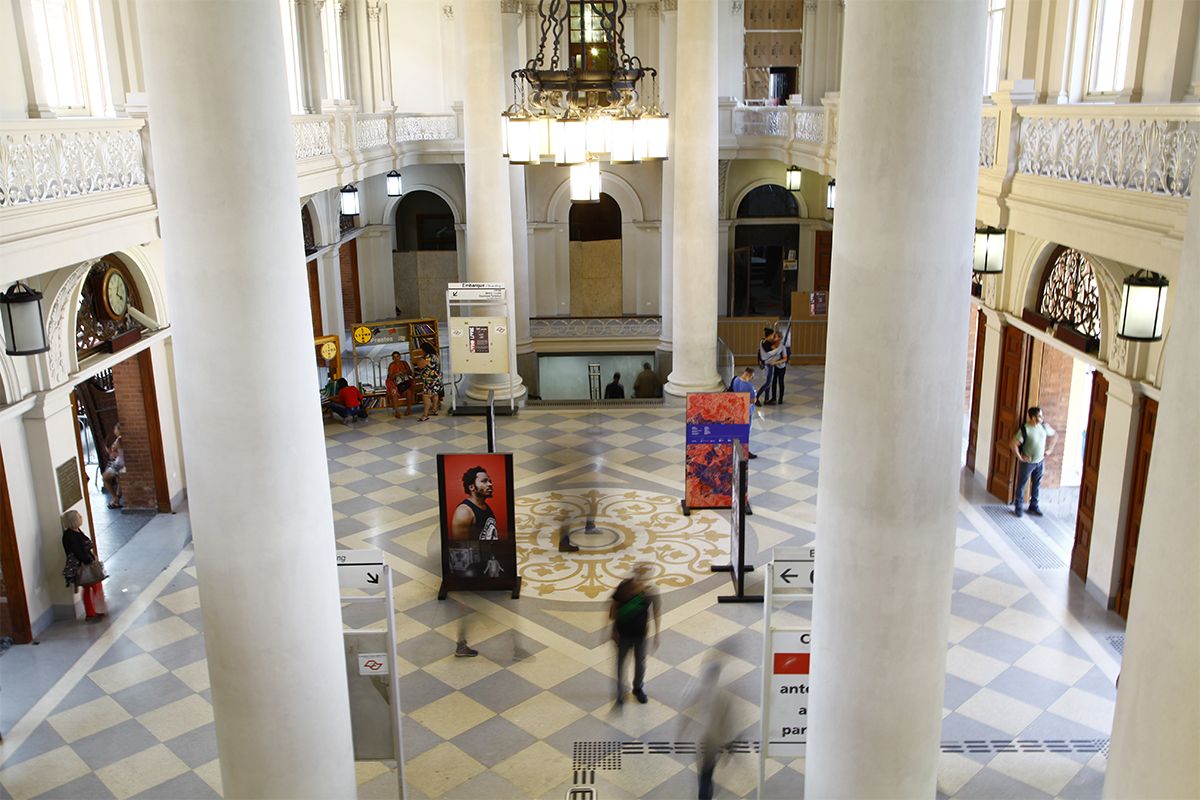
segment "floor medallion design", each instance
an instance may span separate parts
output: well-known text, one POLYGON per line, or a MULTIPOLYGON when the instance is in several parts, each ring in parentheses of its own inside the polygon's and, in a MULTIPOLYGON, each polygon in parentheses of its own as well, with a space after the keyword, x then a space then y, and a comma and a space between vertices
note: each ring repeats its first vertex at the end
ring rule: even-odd
POLYGON ((729 523, 713 511, 695 512, 688 518, 681 515, 679 496, 640 491, 599 488, 584 488, 524 495, 516 499, 519 570, 524 582, 522 592, 557 600, 587 602, 608 596, 639 561, 652 565, 652 580, 661 592, 687 587, 710 574, 711 563, 724 563, 728 558, 729 523), (578 552, 559 552, 559 539, 565 528, 578 552))

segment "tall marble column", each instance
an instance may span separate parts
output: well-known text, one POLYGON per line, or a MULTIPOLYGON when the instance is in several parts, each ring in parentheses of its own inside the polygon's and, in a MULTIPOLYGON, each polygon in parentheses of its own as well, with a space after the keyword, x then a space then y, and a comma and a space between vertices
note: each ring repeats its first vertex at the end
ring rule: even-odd
MULTIPOLYGON (((514 324, 515 346, 518 359, 526 359, 527 374, 536 374, 536 358, 530 331, 530 310, 529 239, 525 166, 510 166, 509 170, 514 264, 514 324)), ((520 28, 525 9, 524 4, 518 0, 507 0, 501 4, 502 15, 504 67, 506 76, 523 65, 520 35, 520 28)), ((504 85, 506 107, 513 101, 511 81, 505 80, 504 85)))
MULTIPOLYGON (((503 82, 506 78, 503 55, 496 43, 502 41, 501 7, 497 0, 466 0, 462 9, 463 40, 462 57, 465 74, 473 77, 464 82, 464 134, 467 243, 467 281, 503 283, 508 289, 507 315, 515 324, 517 287, 515 282, 510 168, 502 153, 500 115, 505 106, 503 82)), ((494 390, 497 398, 509 399, 511 377, 512 397, 522 397, 526 391, 516 370, 516 331, 510 331, 510 372, 506 374, 473 376, 466 395, 473 400, 486 400, 489 390, 494 390)))
POLYGON ((1175 294, 1161 392, 1131 594, 1130 611, 1104 789, 1104 798, 1200 797, 1200 768, 1196 767, 1200 746, 1200 581, 1200 536, 1196 535, 1200 509, 1197 490, 1200 485, 1200 420, 1195 403, 1200 392, 1200 298, 1200 201, 1191 200, 1181 268, 1171 287, 1175 294))
POLYGON ((855 47, 845 50, 834 242, 818 508, 818 543, 806 797, 928 798, 935 795, 956 526, 971 242, 974 219, 983 75, 978 63, 984 36, 984 4, 913 0, 903 3, 849 3, 844 28, 855 47), (918 299, 910 296, 917 285, 926 287, 918 299), (904 202, 915 194, 926 202, 904 202))
MULTIPOLYGON (((656 349, 660 369, 669 368, 672 355, 673 317, 674 185, 675 179, 675 144, 678 134, 678 117, 673 115, 669 143, 669 157, 662 165, 661 223, 660 235, 661 268, 659 305, 661 318, 660 337, 656 349)), ((659 5, 659 52, 660 88, 664 110, 674 115, 676 108, 675 100, 677 0, 663 0, 659 5)))
POLYGON ((297 180, 278 4, 237 0, 141 0, 139 7, 157 178, 157 195, 173 320, 182 439, 187 458, 191 522, 224 795, 228 797, 353 797, 356 791, 329 484, 320 411, 314 403, 283 403, 264 414, 213 390, 214 375, 228 386, 269 386, 276 397, 311 397, 313 382, 310 310, 303 263, 297 180), (212 58, 213 53, 238 53, 237 59, 212 58))
POLYGON ((302 88, 303 102, 307 114, 321 114, 322 102, 326 97, 323 37, 320 15, 323 4, 326 0, 297 0, 297 25, 302 68, 302 88))
POLYGON ((723 383, 716 369, 718 244, 718 125, 717 112, 718 66, 713 54, 717 48, 718 0, 688 0, 678 6, 677 21, 675 104, 672 129, 675 145, 670 159, 676 168, 673 194, 672 339, 674 344, 672 368, 664 391, 675 396, 718 389, 723 383))

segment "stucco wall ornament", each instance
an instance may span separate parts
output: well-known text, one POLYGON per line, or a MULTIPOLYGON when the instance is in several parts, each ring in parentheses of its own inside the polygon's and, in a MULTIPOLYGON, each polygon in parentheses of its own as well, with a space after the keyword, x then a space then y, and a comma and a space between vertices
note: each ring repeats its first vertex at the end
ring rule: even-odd
POLYGON ((1020 143, 1017 172, 1089 184, 1184 198, 1191 196, 1192 165, 1200 148, 1200 122, 1183 120, 1044 117, 1023 117, 1020 127, 1020 143))
POLYGON ((723 215, 725 210, 727 184, 730 165, 730 160, 725 159, 718 162, 718 213, 723 215))
POLYGON ((447 3, 442 5, 441 9, 444 16, 447 20, 454 20, 454 8, 452 4, 447 3))
POLYGON ((587 338, 597 337, 634 338, 648 338, 660 336, 661 330, 661 320, 657 318, 592 318, 586 319, 552 318, 530 319, 530 335, 535 338, 570 338, 574 337, 587 338))
POLYGON ((514 14, 521 14, 524 10, 524 3, 520 0, 500 0, 501 13, 514 14))
POLYGON ((52 386, 58 386, 66 381, 73 365, 71 358, 76 348, 75 321, 73 312, 78 306, 81 283, 99 259, 90 259, 78 264, 59 288, 52 301, 47 318, 47 339, 51 347, 46 356, 49 380, 52 386))
POLYGON ((140 131, 131 129, 98 129, 94 130, 39 131, 23 134, 9 132, 0 137, 0 208, 8 207, 126 188, 147 184, 140 131))
POLYGON ((678 0, 661 0, 661 10, 667 12, 673 12, 677 11, 678 0))
POLYGON ((730 5, 730 14, 735 15, 742 14, 744 6, 743 0, 731 0, 730 5))
POLYGON ((979 150, 979 166, 983 168, 990 168, 995 166, 997 146, 998 119, 994 117, 983 117, 982 122, 979 150))

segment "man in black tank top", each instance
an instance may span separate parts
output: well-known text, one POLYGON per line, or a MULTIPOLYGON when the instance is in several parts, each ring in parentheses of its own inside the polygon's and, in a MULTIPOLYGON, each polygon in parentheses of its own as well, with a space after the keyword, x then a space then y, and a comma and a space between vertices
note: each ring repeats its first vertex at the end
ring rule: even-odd
POLYGON ((468 496, 456 508, 451 523, 451 538, 455 540, 494 541, 500 538, 495 516, 488 503, 494 492, 492 481, 484 469, 477 466, 466 471, 463 476, 463 487, 468 496))

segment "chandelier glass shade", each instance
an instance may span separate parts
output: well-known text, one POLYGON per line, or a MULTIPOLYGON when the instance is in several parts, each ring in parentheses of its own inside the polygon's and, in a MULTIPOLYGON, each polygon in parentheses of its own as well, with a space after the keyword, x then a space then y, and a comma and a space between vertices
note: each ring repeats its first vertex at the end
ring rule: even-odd
POLYGON ((669 117, 660 107, 657 90, 657 71, 626 51, 624 20, 630 0, 538 0, 540 30, 537 51, 521 69, 513 71, 513 102, 503 114, 505 153, 512 164, 553 163, 560 166, 576 166, 600 159, 620 164, 667 159, 669 148, 669 117))
POLYGON ((600 202, 601 184, 600 162, 593 160, 581 164, 570 166, 570 200, 574 203, 596 203, 600 202))

